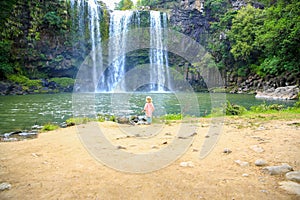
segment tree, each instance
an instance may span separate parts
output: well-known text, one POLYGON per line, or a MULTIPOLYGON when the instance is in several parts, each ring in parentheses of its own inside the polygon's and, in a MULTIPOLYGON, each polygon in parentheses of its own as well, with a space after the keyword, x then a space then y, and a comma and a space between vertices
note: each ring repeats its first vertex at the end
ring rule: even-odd
POLYGON ((6 78, 9 74, 13 73, 13 64, 10 59, 11 57, 11 52, 10 54, 11 48, 11 46, 12 42, 7 40, 0 41, 0 74, 0 79, 6 78))
POLYGON ((263 50, 264 48, 264 54, 266 58, 263 61, 260 66, 260 70, 266 73, 277 74, 281 73, 285 71, 300 71, 300 66, 299 62, 300 54, 300 2, 296 0, 293 0, 288 3, 285 1, 280 1, 266 10, 266 14, 264 23, 257 35, 256 42, 258 47, 258 43, 263 50))
POLYGON ((132 9, 134 5, 132 1, 130 0, 122 0, 117 4, 115 9, 118 10, 128 10, 132 9))
POLYGON ((255 57, 252 56, 259 54, 261 50, 260 49, 256 42, 257 32, 263 24, 264 17, 263 14, 263 10, 254 8, 250 4, 240 10, 235 17, 232 22, 232 26, 230 31, 228 35, 232 45, 231 52, 236 60, 239 61, 239 60, 248 61, 255 57))

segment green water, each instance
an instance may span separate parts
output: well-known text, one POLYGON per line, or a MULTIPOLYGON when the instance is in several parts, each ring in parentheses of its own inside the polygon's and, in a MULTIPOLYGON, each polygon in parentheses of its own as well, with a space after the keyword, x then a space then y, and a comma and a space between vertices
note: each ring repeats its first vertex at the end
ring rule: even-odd
MULTIPOLYGON (((150 94, 143 93, 123 94, 100 94, 92 95, 92 101, 89 99, 91 96, 83 96, 80 101, 75 101, 70 92, 65 94, 52 94, 16 96, 0 96, 0 133, 4 133, 16 130, 25 130, 36 124, 41 125, 49 122, 54 123, 60 123, 76 114, 76 111, 81 109, 81 114, 89 112, 86 106, 89 105, 96 113, 120 115, 142 115, 142 111, 145 101, 145 97, 150 94)), ((251 106, 261 104, 264 100, 255 99, 254 95, 228 94, 223 94, 211 96, 210 94, 206 93, 187 94, 157 93, 151 93, 156 110, 155 115, 159 116, 171 113, 181 113, 202 116, 209 113, 212 107, 223 103, 226 99, 233 103, 245 106, 247 109, 251 106), (196 99, 197 105, 195 103, 196 99)), ((276 103, 288 105, 293 105, 294 101, 266 101, 267 104, 276 103)))

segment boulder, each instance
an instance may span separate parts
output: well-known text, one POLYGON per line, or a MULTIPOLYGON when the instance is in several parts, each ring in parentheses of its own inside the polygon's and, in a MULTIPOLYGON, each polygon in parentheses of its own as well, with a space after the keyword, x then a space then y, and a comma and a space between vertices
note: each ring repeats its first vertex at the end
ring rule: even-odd
POLYGON ((273 88, 266 90, 262 92, 257 92, 256 96, 254 97, 259 98, 272 99, 289 100, 293 100, 298 98, 299 88, 300 87, 296 86, 297 85, 293 86, 279 87, 275 89, 273 88))

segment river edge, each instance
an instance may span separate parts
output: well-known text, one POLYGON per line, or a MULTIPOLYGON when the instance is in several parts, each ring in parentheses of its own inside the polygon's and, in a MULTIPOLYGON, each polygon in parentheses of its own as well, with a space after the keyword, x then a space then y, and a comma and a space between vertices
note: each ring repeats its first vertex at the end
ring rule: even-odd
MULTIPOLYGON (((287 162, 296 171, 300 171, 300 162, 299 158, 300 148, 300 119, 283 119, 279 120, 245 119, 238 117, 225 117, 220 137, 214 149, 203 159, 199 159, 199 152, 207 135, 211 121, 204 118, 199 119, 199 126, 193 142, 186 152, 178 159, 167 166, 153 172, 137 174, 121 172, 108 167, 90 155, 78 136, 78 126, 71 127, 39 134, 37 139, 5 143, 0 143, 0 181, 11 183, 11 189, 0 192, 1 199, 55 199, 59 198, 66 199, 121 199, 151 199, 155 198, 166 199, 226 199, 230 198, 239 199, 297 199, 297 196, 289 194, 280 188, 279 182, 285 179, 283 175, 270 175, 262 172, 262 168, 253 163, 258 159, 264 159, 270 165, 280 165, 287 162), (251 148, 256 145, 260 147, 265 151, 258 153, 251 148), (234 161, 238 160, 249 163, 245 166, 241 166, 234 161), (184 167, 181 163, 193 163, 184 167)), ((169 145, 174 135, 174 130, 180 123, 172 123, 163 127, 162 134, 155 138, 151 138, 150 142, 130 137, 124 137, 119 125, 111 122, 100 123, 106 135, 110 135, 111 142, 122 151, 127 151, 135 153, 141 152, 156 151, 169 145)), ((141 125, 141 130, 150 126, 141 125)))

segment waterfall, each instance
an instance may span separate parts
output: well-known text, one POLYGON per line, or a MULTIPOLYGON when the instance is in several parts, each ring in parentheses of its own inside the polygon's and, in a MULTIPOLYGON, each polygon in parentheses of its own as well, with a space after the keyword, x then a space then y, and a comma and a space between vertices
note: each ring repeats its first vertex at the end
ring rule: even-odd
POLYGON ((126 83, 131 80, 125 80, 126 73, 134 67, 127 64, 126 57, 126 48, 129 42, 126 36, 128 31, 132 28, 149 27, 149 53, 150 75, 143 80, 149 80, 149 86, 145 86, 143 90, 156 91, 160 92, 172 89, 170 84, 168 60, 168 51, 166 47, 167 27, 167 15, 158 11, 113 11, 110 16, 108 49, 108 56, 109 66, 103 67, 103 62, 101 45, 100 20, 101 13, 100 6, 96 0, 70 0, 71 9, 74 11, 73 20, 76 36, 76 50, 80 50, 81 59, 85 59, 84 64, 88 66, 87 70, 80 71, 82 80, 81 90, 87 92, 127 92, 126 83), (86 54, 90 51, 89 56, 86 54))
POLYGON ((117 90, 122 92, 126 91, 126 84, 125 80, 121 80, 124 78, 126 71, 125 72, 126 60, 126 46, 127 42, 126 33, 128 31, 132 16, 134 12, 132 11, 114 11, 111 15, 109 29, 109 35, 111 39, 109 41, 109 60, 110 62, 109 73, 106 73, 104 78, 100 82, 99 91, 109 91, 116 90, 116 86, 118 85, 117 90), (117 55, 122 55, 118 57, 117 55), (122 84, 119 82, 122 81, 122 84))
POLYGON ((161 13, 158 11, 150 11, 150 52, 149 56, 150 60, 150 66, 151 70, 150 75, 150 83, 155 83, 158 85, 152 84, 150 87, 151 90, 157 91, 162 92, 160 91, 165 91, 164 87, 170 89, 170 84, 168 64, 168 55, 165 42, 163 41, 167 41, 163 38, 167 37, 163 28, 167 28, 167 18, 166 13, 163 13, 163 20, 161 20, 161 13))
POLYGON ((95 92, 97 87, 99 72, 102 66, 102 55, 101 42, 100 21, 100 17, 101 13, 100 10, 100 6, 97 2, 97 0, 70 0, 71 10, 75 10, 76 5, 77 18, 73 15, 73 22, 76 28, 78 26, 77 34, 79 39, 81 54, 84 60, 86 55, 87 45, 85 41, 86 37, 85 33, 88 28, 89 36, 89 41, 91 48, 91 54, 90 52, 91 60, 91 64, 92 70, 90 70, 88 75, 91 81, 91 86, 88 87, 90 92, 95 92), (85 12, 87 8, 87 13, 85 12))
MULTIPOLYGON (((106 92, 114 91, 125 92, 126 90, 126 80, 123 80, 127 71, 133 66, 126 66, 126 46, 129 42, 126 37, 126 33, 132 28, 141 28, 141 21, 146 21, 145 19, 141 20, 142 14, 138 11, 113 11, 110 21, 109 34, 111 39, 109 42, 109 59, 111 63, 104 75, 99 84, 99 91, 106 92), (116 55, 122 55, 117 58, 116 55)), ((157 91, 161 92, 166 90, 171 90, 170 80, 169 76, 168 55, 166 44, 167 31, 165 31, 167 27, 167 16, 164 12, 163 14, 157 11, 150 11, 150 16, 148 20, 150 36, 149 41, 149 53, 150 69, 149 86, 146 90, 153 91, 157 91)))

